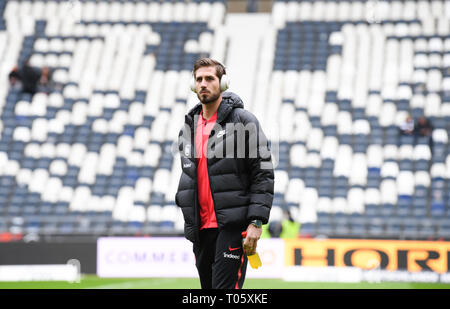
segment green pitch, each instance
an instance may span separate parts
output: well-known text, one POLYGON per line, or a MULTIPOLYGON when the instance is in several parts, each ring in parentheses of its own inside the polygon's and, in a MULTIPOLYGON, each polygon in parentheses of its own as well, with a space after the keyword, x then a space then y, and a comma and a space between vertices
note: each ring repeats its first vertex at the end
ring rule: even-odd
MULTIPOLYGON (((199 279, 183 278, 100 278, 94 275, 83 275, 81 279, 80 283, 56 282, 0 282, 0 289, 200 289, 199 279)), ((312 282, 288 282, 276 279, 246 279, 243 289, 450 289, 450 284, 430 283, 415 283, 393 282, 371 283, 366 282, 358 283, 342 283, 312 282)))

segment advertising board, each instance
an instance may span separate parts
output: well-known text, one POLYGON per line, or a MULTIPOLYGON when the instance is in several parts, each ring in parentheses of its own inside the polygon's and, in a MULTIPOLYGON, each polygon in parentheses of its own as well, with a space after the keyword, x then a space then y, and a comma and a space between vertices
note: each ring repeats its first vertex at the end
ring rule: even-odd
MULTIPOLYGON (((101 277, 199 277, 195 265, 195 258, 192 248, 192 243, 184 238, 172 237, 161 238, 159 237, 104 237, 98 239, 97 254, 97 274, 101 277)), ((258 250, 263 266, 256 270, 247 267, 247 277, 262 278, 279 278, 281 272, 284 268, 284 244, 282 240, 278 239, 263 239, 258 242, 258 250)))
POLYGON ((450 242, 438 241, 377 240, 345 239, 329 239, 325 240, 309 239, 295 239, 291 240, 285 240, 285 247, 286 265, 291 266, 295 265, 302 266, 316 266, 357 267, 363 269, 369 269, 378 268, 383 270, 416 272, 421 271, 432 271, 440 274, 448 272, 449 268, 450 242))

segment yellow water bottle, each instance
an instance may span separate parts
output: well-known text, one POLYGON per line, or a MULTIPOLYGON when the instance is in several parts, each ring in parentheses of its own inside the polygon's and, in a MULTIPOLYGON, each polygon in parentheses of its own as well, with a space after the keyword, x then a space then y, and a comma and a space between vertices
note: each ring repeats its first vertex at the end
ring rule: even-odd
MULTIPOLYGON (((256 269, 263 265, 262 264, 262 263, 259 256, 257 252, 255 251, 256 252, 250 255, 247 254, 247 257, 252 268, 256 269)), ((247 233, 245 230, 243 233, 242 231, 243 242, 244 242, 247 235, 247 233)))

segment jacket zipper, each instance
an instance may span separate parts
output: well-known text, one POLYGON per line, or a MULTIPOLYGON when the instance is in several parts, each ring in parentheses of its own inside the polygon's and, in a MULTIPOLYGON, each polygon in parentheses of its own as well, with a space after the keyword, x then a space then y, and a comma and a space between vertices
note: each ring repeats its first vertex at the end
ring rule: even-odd
MULTIPOLYGON (((213 201, 214 207, 214 216, 215 214, 217 224, 219 224, 216 214, 217 214, 216 207, 216 203, 214 195, 214 190, 212 189, 212 185, 209 168, 209 160, 208 158, 206 159, 207 167, 208 177, 211 195, 213 201)), ((200 205, 196 204, 198 205, 198 212, 199 228, 200 226, 201 221, 200 218, 200 213, 199 209, 200 205)), ((211 130, 209 137, 208 135, 207 148, 208 146, 209 140, 213 135, 211 130)), ((199 183, 196 180, 196 197, 198 193, 197 183, 199 183)), ((196 166, 198 166, 198 162, 199 161, 195 160, 196 164, 196 166)), ((194 148, 195 146, 195 140, 194 141, 194 148)), ((202 147, 202 151, 203 153, 203 149, 202 147)), ((194 137, 195 138, 195 134, 194 137)))
MULTIPOLYGON (((198 182, 196 178, 195 177, 194 188, 194 206, 195 226, 197 227, 194 232, 195 232, 194 239, 195 237, 195 242, 199 242, 200 240, 199 233, 201 220, 200 219, 200 215, 198 199, 198 182)), ((197 174, 197 171, 198 163, 195 157, 195 141, 194 126, 192 116, 191 118, 188 114, 191 130, 191 156, 194 156, 194 158, 189 158, 189 160, 194 161, 195 169, 196 169, 195 174, 197 174)))
MULTIPOLYGON (((212 187, 212 183, 210 175, 209 167, 209 160, 208 157, 206 161, 207 163, 208 178, 209 182, 211 195, 213 201, 214 207, 214 214, 216 218, 216 222, 218 226, 219 225, 218 218, 217 220, 216 202, 214 195, 214 191, 212 187)), ((208 138, 207 147, 208 145, 208 143, 211 137, 212 135, 213 137, 212 130, 208 138)))

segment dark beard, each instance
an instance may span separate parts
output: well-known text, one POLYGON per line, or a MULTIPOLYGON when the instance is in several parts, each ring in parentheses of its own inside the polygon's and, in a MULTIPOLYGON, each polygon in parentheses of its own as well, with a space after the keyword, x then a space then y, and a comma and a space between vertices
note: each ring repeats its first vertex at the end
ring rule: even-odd
POLYGON ((202 104, 209 104, 216 101, 220 96, 220 92, 218 93, 214 95, 214 94, 209 97, 207 96, 203 96, 202 94, 198 94, 197 96, 202 104))

